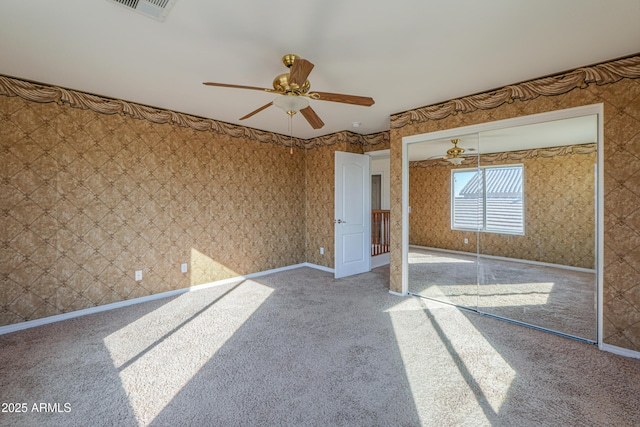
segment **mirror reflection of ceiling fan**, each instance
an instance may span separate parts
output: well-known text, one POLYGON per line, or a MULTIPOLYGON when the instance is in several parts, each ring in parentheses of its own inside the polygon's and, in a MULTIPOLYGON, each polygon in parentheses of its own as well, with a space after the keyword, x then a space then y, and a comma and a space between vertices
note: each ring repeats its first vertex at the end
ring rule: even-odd
POLYGON ((445 155, 440 155, 429 157, 427 160, 443 159, 455 165, 460 165, 463 161, 465 157, 473 155, 469 153, 465 154, 465 152, 472 152, 477 151, 473 148, 469 148, 465 149, 457 146, 460 141, 459 137, 451 140, 452 145, 453 144, 452 148, 448 149, 445 155))
POLYGON ((204 82, 203 85, 233 88, 246 89, 263 91, 280 95, 279 97, 263 106, 240 118, 240 120, 245 120, 273 105, 283 109, 290 117, 299 111, 314 129, 321 129, 325 124, 309 104, 308 98, 315 100, 336 102, 362 106, 370 106, 374 104, 374 99, 367 97, 314 91, 310 93, 310 83, 307 79, 314 66, 310 61, 301 58, 293 54, 287 54, 282 58, 282 62, 291 71, 277 76, 273 82, 273 89, 239 85, 209 82, 204 82))

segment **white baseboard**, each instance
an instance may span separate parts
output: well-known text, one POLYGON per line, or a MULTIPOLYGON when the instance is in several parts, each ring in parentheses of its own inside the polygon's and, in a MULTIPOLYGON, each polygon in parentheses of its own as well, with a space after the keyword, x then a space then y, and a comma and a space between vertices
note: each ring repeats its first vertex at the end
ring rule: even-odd
POLYGON ((403 297, 407 296, 407 294, 397 292, 390 290, 388 291, 391 295, 403 297))
POLYGON ((103 305, 33 320, 4 326, 0 326, 0 335, 6 334, 35 327, 70 319, 142 303, 180 295, 185 293, 192 292, 245 280, 251 279, 275 273, 304 267, 308 267, 333 273, 333 269, 305 262, 298 264, 230 278, 189 287, 132 299, 103 305))
POLYGON ((187 290, 180 290, 180 292, 176 291, 172 291, 143 297, 118 302, 94 307, 56 315, 4 326, 0 327, 0 335, 6 334, 35 327, 41 326, 74 318, 106 311, 163 298, 182 293, 187 292, 187 290))
POLYGON ((640 359, 640 352, 635 351, 608 344, 602 344, 600 347, 601 350, 616 354, 622 356, 631 358, 640 359))
POLYGON ((305 262, 306 263, 299 264, 299 266, 304 267, 308 267, 312 268, 331 273, 335 273, 335 269, 311 263, 305 262))
POLYGON ((390 264, 390 253, 387 253, 378 255, 371 257, 371 269, 376 268, 385 265, 390 264))

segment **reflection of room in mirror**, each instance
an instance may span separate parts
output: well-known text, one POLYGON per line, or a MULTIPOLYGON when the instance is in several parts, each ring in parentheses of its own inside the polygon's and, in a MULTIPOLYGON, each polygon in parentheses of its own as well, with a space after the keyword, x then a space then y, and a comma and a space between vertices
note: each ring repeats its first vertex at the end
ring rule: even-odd
POLYGON ((409 252, 409 274, 410 292, 422 296, 547 329, 569 335, 594 341, 596 317, 595 298, 596 278, 594 272, 480 257, 473 255, 438 251, 412 246, 409 252))
POLYGON ((456 135, 454 130, 444 138, 408 144, 408 203, 411 207, 409 228, 408 292, 591 341, 597 341, 596 217, 598 116, 594 114, 519 126, 512 126, 456 135), (453 165, 444 158, 453 138, 460 139, 458 145, 465 149, 464 160, 460 166, 453 165))

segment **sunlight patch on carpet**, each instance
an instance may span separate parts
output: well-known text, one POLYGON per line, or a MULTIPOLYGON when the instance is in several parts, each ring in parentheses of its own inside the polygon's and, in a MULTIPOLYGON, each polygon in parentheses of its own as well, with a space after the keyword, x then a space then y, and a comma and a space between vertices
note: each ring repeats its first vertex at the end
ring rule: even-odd
POLYGON ((484 396, 493 410, 497 414, 507 397, 512 383, 516 376, 516 372, 495 348, 483 336, 460 310, 452 308, 446 311, 436 310, 431 311, 435 320, 443 332, 449 342, 453 352, 457 355, 457 362, 461 370, 466 369, 471 378, 467 380, 480 388, 480 395, 484 396))
POLYGON ((536 282, 533 283, 495 284, 484 284, 479 286, 479 306, 490 307, 513 307, 524 306, 547 305, 555 284, 554 282, 536 282))
MULTIPOLYGON (((478 305, 485 307, 511 307, 524 306, 545 305, 549 303, 549 297, 555 284, 552 282, 540 282, 536 283, 501 284, 481 285, 472 284, 466 285, 436 285, 428 288, 428 297, 447 301, 453 298, 463 297, 467 297, 475 299, 477 292, 478 305)), ((466 304, 475 308, 475 303, 466 304)))
POLYGON ((388 310, 393 326, 406 374, 416 406, 420 411, 421 423, 429 425, 443 421, 435 418, 428 410, 436 405, 449 411, 450 421, 464 423, 473 417, 480 425, 494 418, 509 395, 510 387, 517 374, 500 354, 458 308, 411 297, 388 310), (457 413, 466 414, 466 419, 455 420, 457 413))
POLYGON ((114 365, 118 370, 122 386, 128 396, 137 420, 146 425, 153 421, 160 413, 217 353, 234 334, 270 296, 274 289, 249 280, 238 284, 184 294, 138 320, 106 337, 104 342, 111 355, 114 365), (149 331, 152 336, 137 336, 132 334, 133 329, 149 331))

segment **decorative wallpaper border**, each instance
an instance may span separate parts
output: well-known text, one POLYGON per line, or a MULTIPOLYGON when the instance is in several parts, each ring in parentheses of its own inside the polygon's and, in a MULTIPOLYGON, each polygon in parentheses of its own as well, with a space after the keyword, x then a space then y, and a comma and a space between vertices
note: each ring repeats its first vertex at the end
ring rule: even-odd
POLYGON ((306 149, 333 145, 339 143, 345 143, 355 144, 363 146, 373 146, 381 144, 388 143, 390 139, 389 132, 387 131, 366 135, 357 134, 349 131, 343 131, 307 140, 302 140, 306 149))
POLYGON ((517 100, 524 101, 534 99, 540 96, 552 96, 566 93, 576 88, 585 88, 592 83, 599 85, 613 83, 625 78, 640 78, 640 53, 634 56, 628 57, 578 69, 555 76, 542 78, 504 87, 500 89, 469 96, 392 115, 390 121, 392 130, 417 122, 423 122, 431 120, 439 120, 458 113, 468 113, 478 110, 487 110, 496 108, 505 103, 511 103, 517 100))
MULTIPOLYGON (((110 115, 115 114, 128 115, 136 119, 146 120, 159 124, 172 124, 200 131, 217 133, 236 138, 244 138, 261 142, 285 146, 291 146, 291 140, 289 136, 186 114, 115 99, 108 98, 59 87, 34 83, 0 74, 0 95, 7 96, 17 96, 29 101, 41 103, 48 103, 55 102, 60 105, 67 104, 72 107, 110 115)), ((308 149, 346 142, 368 146, 381 144, 389 141, 389 132, 384 132, 368 135, 361 135, 347 131, 343 131, 332 134, 306 140, 298 138, 293 138, 293 145, 299 149, 308 149)))
MULTIPOLYGON (((597 151, 597 143, 582 144, 545 148, 532 149, 506 152, 482 154, 482 163, 490 163, 510 161, 520 161, 524 159, 537 158, 548 158, 573 154, 591 154, 597 151)), ((432 159, 434 160, 413 161, 408 163, 410 168, 448 167, 452 167, 451 163, 443 159, 432 159)), ((472 165, 477 163, 477 155, 465 156, 461 165, 472 165)))

